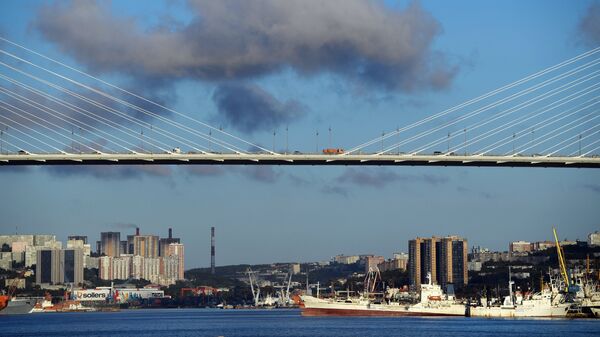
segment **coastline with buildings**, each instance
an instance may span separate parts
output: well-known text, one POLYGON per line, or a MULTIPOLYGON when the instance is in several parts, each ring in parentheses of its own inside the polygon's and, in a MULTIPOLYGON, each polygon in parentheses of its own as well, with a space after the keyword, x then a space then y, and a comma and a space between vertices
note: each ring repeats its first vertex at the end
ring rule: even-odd
MULTIPOLYGON (((53 235, 0 235, 0 244, 3 248, 1 263, 4 293, 11 291, 19 297, 27 295, 38 298, 38 311, 43 313, 39 299, 44 298, 46 312, 56 310, 57 302, 76 301, 80 312, 84 308, 197 307, 246 308, 272 306, 290 307, 294 296, 311 296, 324 299, 357 292, 364 288, 367 275, 374 271, 381 273, 380 280, 384 285, 378 290, 384 292, 395 288, 394 296, 412 301, 418 298, 416 294, 429 284, 439 288, 439 292, 452 298, 500 298, 514 287, 505 287, 510 277, 516 291, 526 293, 544 290, 543 284, 551 284, 559 272, 555 241, 530 242, 521 240, 508 243, 506 251, 498 252, 476 246, 470 248, 467 239, 456 235, 446 236, 419 237, 408 240, 408 253, 395 253, 389 258, 375 254, 337 255, 326 261, 279 263, 262 265, 214 266, 214 228, 211 228, 211 267, 185 270, 185 250, 181 239, 173 236, 173 231, 169 228, 167 237, 144 234, 137 228, 122 241, 120 232, 101 232, 94 252, 86 236, 69 235, 65 246, 53 235)), ((595 232, 589 234, 587 241, 560 240, 570 275, 583 274, 600 281, 600 234, 595 232)))

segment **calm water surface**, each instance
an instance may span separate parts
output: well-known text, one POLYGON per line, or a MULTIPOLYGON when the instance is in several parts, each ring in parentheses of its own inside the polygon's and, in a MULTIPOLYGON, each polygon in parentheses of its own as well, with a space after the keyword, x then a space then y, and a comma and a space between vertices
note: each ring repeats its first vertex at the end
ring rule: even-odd
POLYGON ((326 337, 350 336, 495 336, 600 336, 600 320, 521 320, 457 318, 384 318, 316 317, 301 317, 299 310, 221 310, 199 309, 165 309, 163 310, 129 310, 113 313, 54 313, 11 316, 0 316, 0 336, 83 336, 87 337, 104 336, 223 336, 227 337, 242 336, 320 336, 326 337))

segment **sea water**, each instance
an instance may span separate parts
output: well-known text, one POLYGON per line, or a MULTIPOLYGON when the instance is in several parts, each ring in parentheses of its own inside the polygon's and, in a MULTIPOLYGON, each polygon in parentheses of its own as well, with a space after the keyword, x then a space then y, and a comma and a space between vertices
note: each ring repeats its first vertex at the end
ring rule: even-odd
POLYGON ((243 336, 321 336, 325 337, 348 336, 472 336, 476 337, 523 336, 600 336, 600 319, 491 319, 458 317, 446 318, 384 317, 302 317, 299 310, 287 309, 259 310, 180 309, 149 309, 147 310, 125 310, 118 312, 67 313, 46 313, 10 316, 0 316, 1 329, 0 336, 66 336, 70 337, 171 336, 222 336, 226 337, 243 336))

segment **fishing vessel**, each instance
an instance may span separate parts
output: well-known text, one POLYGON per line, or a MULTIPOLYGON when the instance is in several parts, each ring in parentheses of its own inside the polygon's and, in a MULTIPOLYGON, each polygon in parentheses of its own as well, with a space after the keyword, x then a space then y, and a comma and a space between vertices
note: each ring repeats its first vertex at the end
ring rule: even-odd
POLYGON ((523 295, 522 293, 513 291, 514 283, 509 277, 509 295, 505 297, 501 305, 492 305, 484 299, 481 300, 481 305, 472 307, 469 314, 473 317, 504 318, 535 317, 559 318, 568 316, 573 307, 573 303, 569 302, 566 296, 557 290, 556 283, 552 281, 549 287, 545 287, 541 292, 535 294, 523 295))
MULTIPOLYGON (((369 273, 365 282, 365 290, 361 296, 355 297, 346 297, 320 298, 308 295, 304 295, 300 296, 302 302, 300 305, 303 316, 465 316, 467 306, 463 304, 456 302, 452 296, 447 296, 442 290, 440 286, 432 283, 430 274, 428 274, 428 283, 421 285, 420 298, 419 303, 406 303, 394 300, 394 296, 371 296, 378 293, 373 293, 375 279, 372 277, 373 273, 369 273)), ((386 295, 394 292, 386 291, 386 295)), ((379 275, 377 270, 374 275, 379 275)))
POLYGON ((578 305, 582 314, 586 314, 590 317, 600 318, 600 286, 594 279, 589 270, 589 256, 588 259, 588 266, 585 273, 580 272, 576 270, 573 278, 571 287, 570 287, 574 294, 574 300, 578 305))
POLYGON ((579 317, 581 313, 581 307, 573 301, 571 290, 571 282, 567 272, 564 254, 559 242, 555 227, 553 229, 561 276, 561 278, 555 278, 550 275, 550 282, 546 287, 542 287, 541 292, 535 294, 524 296, 519 292, 514 292, 514 283, 511 279, 510 266, 509 269, 509 295, 505 297, 501 305, 492 305, 482 298, 481 305, 472 307, 470 311, 471 316, 476 317, 548 317, 552 318, 571 317, 579 317))

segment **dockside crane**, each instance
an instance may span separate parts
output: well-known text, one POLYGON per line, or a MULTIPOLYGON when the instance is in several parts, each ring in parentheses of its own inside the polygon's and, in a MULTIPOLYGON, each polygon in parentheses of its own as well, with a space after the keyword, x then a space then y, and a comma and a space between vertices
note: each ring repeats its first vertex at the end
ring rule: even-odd
POLYGON ((23 271, 18 271, 17 275, 13 278, 8 287, 6 294, 2 295, 0 295, 0 310, 4 309, 8 304, 8 302, 12 299, 16 292, 20 278, 24 276, 26 272, 26 270, 21 270, 23 271))
POLYGON ((567 272, 565 259, 564 255, 564 251, 560 245, 560 244, 557 233, 555 228, 553 226, 553 231, 555 239, 556 246, 558 257, 561 274, 567 288, 567 290, 570 286, 570 282, 571 283, 567 272))
POLYGON ((259 306, 260 302, 260 287, 258 284, 253 271, 249 268, 248 268, 246 273, 248 274, 250 284, 253 297, 254 303, 255 306, 259 306), (256 285, 256 291, 254 287, 254 286, 256 285))

